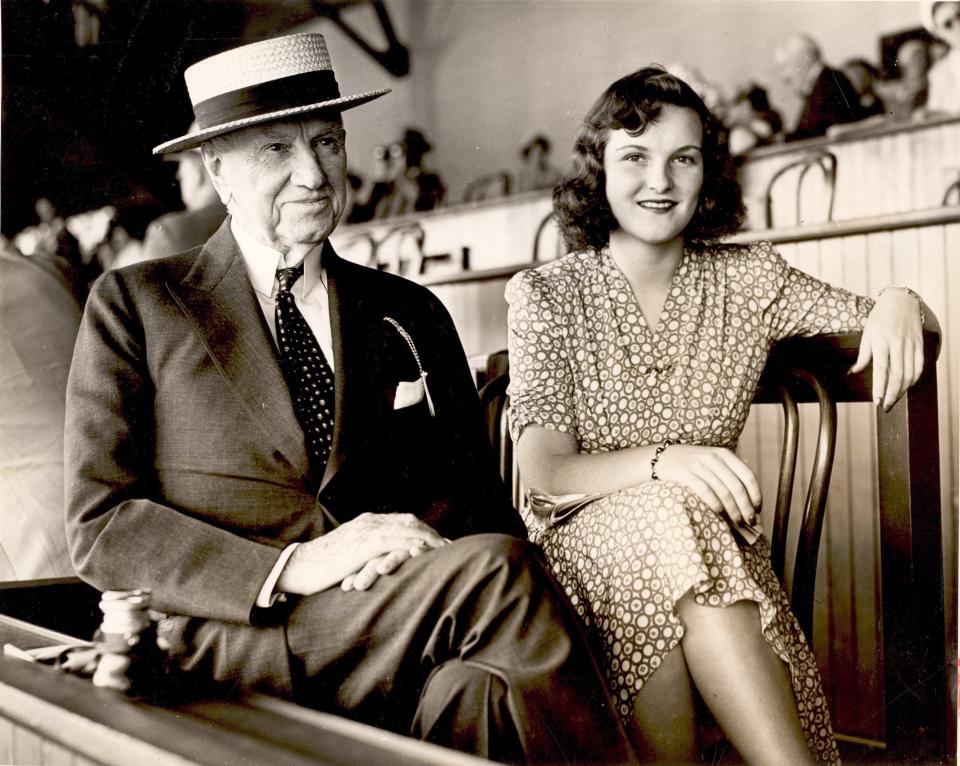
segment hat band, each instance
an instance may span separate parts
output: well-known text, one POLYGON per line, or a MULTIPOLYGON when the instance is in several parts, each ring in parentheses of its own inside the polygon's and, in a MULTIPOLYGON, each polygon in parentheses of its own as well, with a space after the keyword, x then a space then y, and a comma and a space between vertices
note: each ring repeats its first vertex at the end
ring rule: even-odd
POLYGON ((332 70, 320 70, 291 76, 224 93, 202 101, 194 106, 194 112, 199 128, 203 130, 240 120, 315 103, 333 100, 340 97, 339 87, 332 70))

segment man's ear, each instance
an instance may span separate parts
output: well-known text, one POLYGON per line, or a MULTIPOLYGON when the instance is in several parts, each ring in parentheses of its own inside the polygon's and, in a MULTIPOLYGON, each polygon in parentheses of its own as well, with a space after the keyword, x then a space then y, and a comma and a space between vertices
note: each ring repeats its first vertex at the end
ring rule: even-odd
POLYGON ((202 144, 200 148, 202 160, 207 173, 223 204, 227 207, 232 197, 229 187, 223 176, 223 164, 220 156, 213 146, 211 141, 202 144))

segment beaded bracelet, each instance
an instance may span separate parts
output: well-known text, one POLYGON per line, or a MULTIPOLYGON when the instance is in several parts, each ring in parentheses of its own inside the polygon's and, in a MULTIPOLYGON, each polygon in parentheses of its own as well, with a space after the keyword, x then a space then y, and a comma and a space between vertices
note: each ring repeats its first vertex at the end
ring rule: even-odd
POLYGON ((655 481, 659 481, 659 477, 656 472, 656 466, 663 452, 670 446, 679 444, 678 440, 667 439, 656 448, 654 455, 651 459, 650 463, 651 471, 651 479, 655 481))
POLYGON ((918 306, 921 325, 925 324, 925 314, 923 301, 917 293, 908 287, 903 286, 889 285, 880 290, 877 296, 879 298, 886 291, 892 289, 901 290, 916 301, 918 306))

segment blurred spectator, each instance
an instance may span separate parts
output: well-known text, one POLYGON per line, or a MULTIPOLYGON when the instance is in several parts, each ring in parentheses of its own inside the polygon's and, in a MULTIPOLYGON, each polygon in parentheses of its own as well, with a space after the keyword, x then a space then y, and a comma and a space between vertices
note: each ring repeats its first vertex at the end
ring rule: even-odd
POLYGON ((561 180, 562 174, 550 164, 551 143, 543 134, 538 134, 528 141, 522 148, 520 152, 522 164, 517 176, 517 192, 523 192, 551 188, 561 180))
MULTIPOLYGON (((76 237, 69 231, 65 221, 60 215, 54 203, 48 197, 40 197, 35 204, 35 211, 40 223, 26 228, 14 237, 13 245, 21 254, 31 257, 43 256, 48 259, 55 256, 64 260, 73 269, 81 283, 88 287, 103 272, 96 259, 83 252, 76 237)), ((85 300, 86 291, 84 287, 81 298, 85 300)))
POLYGON ((687 83, 700 97, 711 112, 722 121, 725 116, 726 100, 723 88, 719 85, 706 79, 698 69, 682 63, 673 63, 666 68, 671 74, 687 83))
POLYGON ((850 58, 841 65, 841 70, 847 77, 858 96, 863 118, 885 114, 884 104, 880 99, 874 89, 874 84, 878 79, 878 73, 875 67, 864 58, 850 58))
POLYGON ((783 42, 777 49, 774 56, 775 64, 783 81, 803 100, 801 115, 794 130, 785 137, 789 141, 822 136, 831 125, 857 121, 863 117, 856 92, 844 74, 828 67, 823 63, 819 47, 808 35, 794 35, 783 42))
POLYGON ((346 220, 350 224, 377 218, 384 218, 419 211, 431 210, 441 205, 445 194, 445 188, 438 174, 426 170, 423 164, 424 155, 432 148, 421 131, 409 127, 405 132, 403 139, 394 143, 374 147, 374 169, 369 187, 358 189, 346 220))
POLYGON ((27 256, 43 253, 49 255, 59 255, 73 263, 80 261, 80 249, 76 238, 68 231, 64 220, 59 214, 53 202, 48 197, 40 197, 35 204, 35 210, 39 223, 25 229, 14 237, 14 244, 21 253, 27 256))
POLYGON ((77 238, 81 250, 86 257, 94 252, 107 235, 112 222, 117 213, 116 206, 107 205, 102 207, 86 211, 69 216, 66 221, 67 230, 77 238))
POLYGON ((913 112, 926 105, 928 94, 928 80, 929 58, 926 44, 921 40, 914 38, 903 41, 897 52, 896 65, 900 75, 897 79, 886 81, 879 80, 875 82, 874 89, 881 98, 887 114, 897 121, 909 120, 913 112))
POLYGON ((951 47, 944 42, 945 41, 935 38, 929 42, 928 51, 931 64, 931 67, 946 57, 951 47))
POLYGON ((438 174, 426 170, 423 164, 423 158, 432 148, 421 131, 409 127, 405 132, 402 140, 390 147, 390 154, 393 161, 391 178, 392 184, 387 195, 376 204, 375 218, 383 218, 418 211, 432 210, 442 203, 445 193, 445 188, 438 174))
POLYGON ((376 213, 377 207, 391 192, 395 178, 404 170, 404 151, 400 142, 389 145, 376 145, 373 150, 373 172, 369 181, 361 179, 361 185, 354 191, 353 200, 346 218, 346 223, 357 223, 372 220, 376 213))
POLYGON ((101 25, 102 18, 107 11, 107 0, 72 0, 72 9, 74 20, 74 39, 78 47, 94 46, 98 44, 100 39, 101 25))
POLYGON ((923 2, 923 22, 928 31, 950 47, 947 53, 935 63, 928 73, 928 95, 926 110, 931 113, 955 113, 960 111, 960 2, 938 0, 934 2, 923 2))
POLYGON ((122 222, 115 218, 111 223, 106 236, 97 248, 97 258, 105 271, 122 267, 145 260, 143 252, 143 243, 131 236, 127 228, 122 222))
POLYGON ((736 94, 726 109, 726 122, 729 132, 729 146, 732 154, 741 155, 753 148, 772 143, 782 130, 782 121, 779 114, 771 108, 766 90, 754 83, 736 94))
MULTIPOLYGON (((226 210, 204 167, 199 150, 191 149, 163 157, 178 162, 176 176, 185 210, 164 214, 148 226, 139 260, 149 260, 179 253, 204 244, 222 223, 226 215, 226 210)), ((135 262, 133 252, 128 249, 126 257, 120 258, 119 266, 115 263, 114 268, 135 262)), ((194 123, 188 133, 197 130, 194 123)))
POLYGON ((63 517, 63 435, 66 381, 81 314, 80 304, 70 289, 78 281, 63 258, 40 251, 30 258, 6 248, 0 251, 0 490, 2 513, 0 520, 0 581, 68 576, 74 574, 66 544, 63 517))

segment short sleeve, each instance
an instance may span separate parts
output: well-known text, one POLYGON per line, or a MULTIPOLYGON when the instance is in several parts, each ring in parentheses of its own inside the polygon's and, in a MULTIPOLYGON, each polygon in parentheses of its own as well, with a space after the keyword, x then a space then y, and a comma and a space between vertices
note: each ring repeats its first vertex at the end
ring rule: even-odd
POLYGON ((752 246, 746 270, 754 276, 755 298, 767 324, 770 340, 775 341, 791 336, 860 331, 873 305, 873 301, 842 288, 831 285, 789 265, 770 243, 765 242, 752 246))
POLYGON ((575 433, 572 374, 567 356, 564 316, 558 308, 562 296, 555 295, 556 287, 535 270, 528 270, 515 275, 507 285, 505 295, 508 305, 508 346, 510 365, 510 428, 512 439, 517 440, 525 427, 531 423, 562 432, 575 433))

